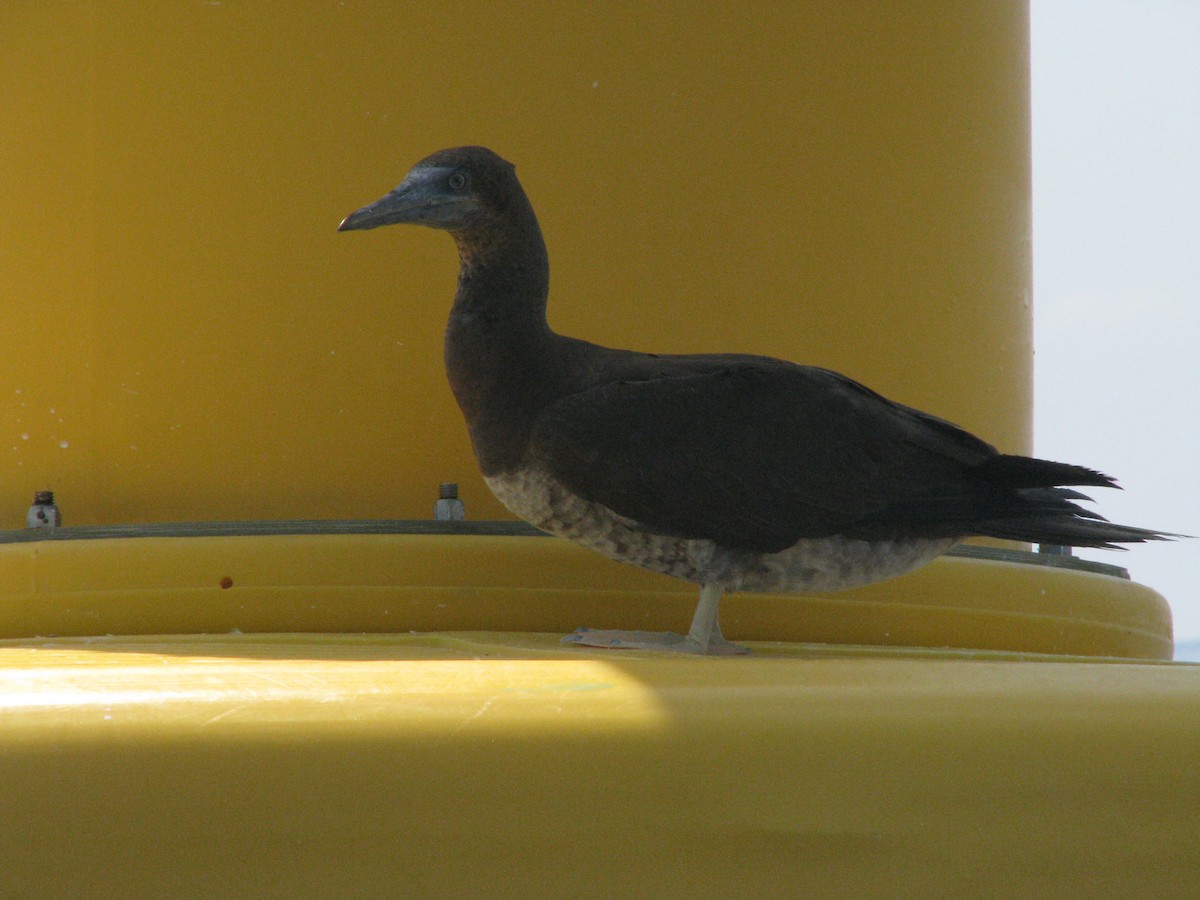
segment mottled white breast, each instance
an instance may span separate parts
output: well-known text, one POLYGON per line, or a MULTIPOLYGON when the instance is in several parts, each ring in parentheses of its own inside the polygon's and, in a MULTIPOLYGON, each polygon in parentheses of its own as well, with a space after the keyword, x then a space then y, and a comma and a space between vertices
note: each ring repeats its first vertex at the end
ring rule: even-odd
POLYGON ((603 505, 583 499, 551 476, 529 468, 484 479, 497 498, 513 513, 544 531, 575 541, 607 557, 697 583, 719 583, 730 591, 785 592, 823 592, 855 587, 897 576, 922 566, 954 545, 957 539, 908 539, 871 542, 837 536, 804 540, 779 553, 759 553, 727 549, 710 540, 683 538, 655 533, 603 505))

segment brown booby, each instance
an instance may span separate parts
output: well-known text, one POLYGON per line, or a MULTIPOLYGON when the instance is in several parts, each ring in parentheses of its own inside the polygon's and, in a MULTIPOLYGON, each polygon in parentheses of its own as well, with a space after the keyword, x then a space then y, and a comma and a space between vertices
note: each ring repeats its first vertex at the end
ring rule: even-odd
POLYGON ((483 147, 442 150, 416 164, 392 192, 345 217, 338 230, 363 230, 400 222, 448 230, 456 243, 462 265, 444 339, 445 366, 485 481, 506 508, 542 530, 576 541, 608 557, 698 583, 701 597, 688 634, 581 630, 566 640, 594 646, 667 649, 704 653, 742 652, 720 635, 717 604, 724 591, 828 592, 883 580, 917 569, 970 535, 1089 548, 1164 539, 1165 533, 1113 524, 1072 501, 1090 499, 1066 486, 1116 487, 1114 479, 1085 467, 999 453, 993 446, 945 420, 895 402, 836 372, 760 356, 736 354, 664 355, 609 348, 557 334, 546 324, 549 261, 536 215, 510 163, 483 147))

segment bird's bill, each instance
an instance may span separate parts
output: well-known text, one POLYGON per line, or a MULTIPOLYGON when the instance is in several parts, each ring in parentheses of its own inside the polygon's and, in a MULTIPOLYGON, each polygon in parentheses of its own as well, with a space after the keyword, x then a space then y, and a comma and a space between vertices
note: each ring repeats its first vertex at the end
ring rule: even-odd
POLYGON ((396 188, 378 200, 351 213, 338 226, 338 231, 365 230, 392 224, 418 224, 436 227, 446 227, 459 216, 456 211, 463 198, 445 193, 443 186, 450 170, 438 166, 411 171, 396 188))

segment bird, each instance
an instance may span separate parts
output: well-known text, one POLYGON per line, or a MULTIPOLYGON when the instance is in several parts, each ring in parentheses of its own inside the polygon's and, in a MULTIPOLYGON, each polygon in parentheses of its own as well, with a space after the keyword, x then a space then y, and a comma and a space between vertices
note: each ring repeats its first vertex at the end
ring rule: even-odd
POLYGON ((719 602, 725 592, 831 592, 889 579, 919 568, 970 536, 1103 549, 1179 536, 1110 522, 1076 502, 1089 500, 1076 486, 1118 487, 1114 479, 1091 468, 1005 453, 951 422, 892 400, 835 371, 764 356, 736 353, 662 354, 607 347, 554 332, 548 325, 549 259, 538 219, 511 163, 484 147, 466 146, 438 151, 414 165, 395 189, 344 218, 338 231, 365 230, 392 224, 413 224, 448 231, 461 259, 457 287, 444 335, 444 357, 449 383, 463 414, 482 477, 499 501, 520 519, 613 559, 698 584, 699 598, 688 633, 580 629, 563 640, 585 646, 720 655, 749 652, 722 636, 719 602))

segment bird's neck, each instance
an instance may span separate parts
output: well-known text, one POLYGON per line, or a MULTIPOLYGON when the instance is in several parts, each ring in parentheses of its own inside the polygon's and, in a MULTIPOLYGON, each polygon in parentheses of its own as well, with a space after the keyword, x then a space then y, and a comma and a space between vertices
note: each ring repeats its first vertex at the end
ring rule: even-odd
POLYGON ((546 249, 536 221, 527 203, 503 222, 454 234, 461 260, 458 289, 445 334, 445 362, 451 387, 466 419, 481 467, 486 474, 511 467, 524 448, 522 427, 544 403, 555 379, 553 345, 560 339, 550 331, 546 321, 549 269, 546 249))
POLYGON ((523 192, 512 198, 503 212, 486 218, 472 226, 453 233, 460 257, 459 286, 451 313, 451 325, 476 323, 480 320, 496 324, 503 331, 540 331, 546 328, 545 312, 549 286, 549 263, 545 244, 532 207, 523 192))

